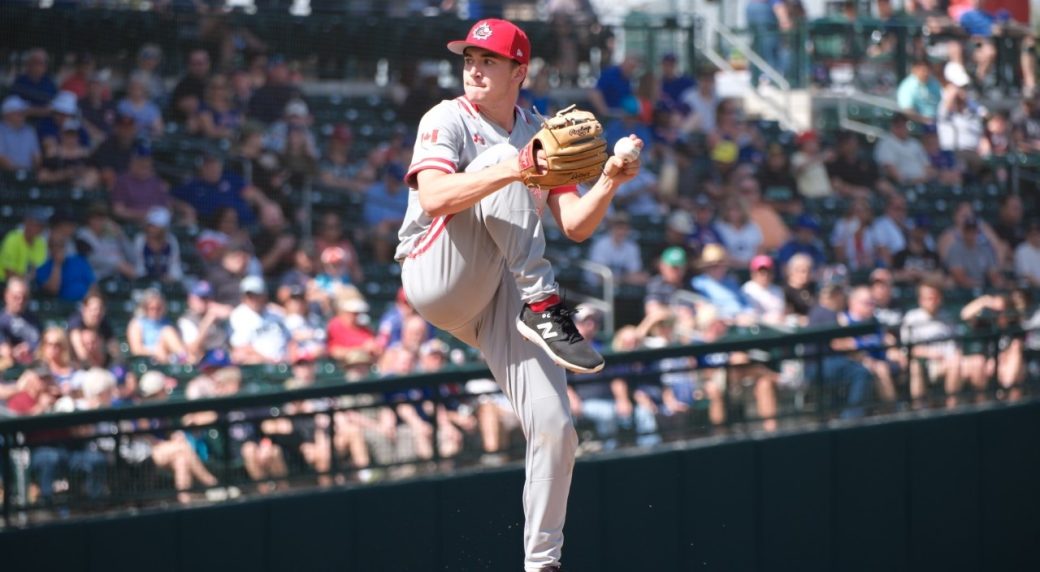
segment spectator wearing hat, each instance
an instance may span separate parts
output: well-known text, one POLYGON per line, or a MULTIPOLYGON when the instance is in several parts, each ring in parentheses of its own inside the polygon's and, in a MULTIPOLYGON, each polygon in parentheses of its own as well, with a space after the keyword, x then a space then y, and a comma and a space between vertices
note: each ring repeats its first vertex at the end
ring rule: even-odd
POLYGON ((945 279, 941 261, 938 255, 930 245, 933 241, 929 235, 930 219, 925 215, 916 215, 907 234, 907 240, 905 249, 894 256, 892 267, 896 281, 907 283, 918 283, 925 280, 938 283, 944 283, 945 279))
POLYGON ((231 207, 237 211, 239 223, 249 228, 258 222, 267 231, 279 231, 284 225, 284 218, 280 207, 257 188, 248 184, 241 177, 225 170, 224 158, 214 153, 206 153, 200 158, 197 176, 187 183, 174 189, 172 193, 175 208, 190 222, 209 220, 220 208, 231 207))
POLYGON ((1014 250, 1014 264, 1015 274, 1019 282, 1034 288, 1040 288, 1040 219, 1032 219, 1026 227, 1026 239, 1014 250))
POLYGON ((212 352, 228 351, 230 338, 228 321, 232 307, 213 301, 213 289, 207 281, 198 281, 189 291, 186 309, 177 320, 177 327, 192 362, 199 362, 212 352))
POLYGON ((50 184, 68 184, 83 189, 95 189, 100 183, 98 170, 89 164, 90 148, 83 144, 79 135, 82 128, 80 120, 72 119, 63 122, 61 128, 60 135, 54 144, 49 146, 45 152, 43 161, 37 177, 41 183, 50 184))
POLYGON ((58 93, 58 87, 48 72, 49 56, 43 48, 33 48, 24 55, 22 73, 17 76, 10 87, 10 93, 18 96, 29 104, 28 116, 34 119, 47 116, 50 112, 49 105, 51 101, 58 93))
POLYGON ((42 333, 41 321, 28 309, 31 299, 30 283, 24 278, 19 276, 9 276, 4 290, 4 305, 0 312, 0 369, 5 369, 13 364, 28 365, 32 362, 40 341, 42 333))
POLYGON ((18 416, 33 416, 49 412, 59 394, 46 371, 41 368, 25 368, 18 377, 16 383, 3 388, 5 393, 0 396, 6 399, 4 403, 6 409, 18 416))
POLYGON ((795 139, 798 149, 791 158, 791 164, 797 185, 798 193, 802 196, 808 198, 819 198, 831 196, 834 194, 825 164, 834 157, 831 151, 825 152, 821 150, 818 133, 810 129, 798 135, 795 139))
POLYGON ((335 307, 336 315, 329 322, 327 326, 327 349, 330 356, 342 362, 349 362, 356 359, 356 356, 363 356, 371 362, 379 353, 379 346, 374 334, 366 327, 360 323, 359 318, 368 312, 369 306, 356 288, 347 287, 340 290, 335 297, 335 307))
POLYGON ((99 282, 116 276, 131 279, 136 277, 136 269, 129 257, 130 249, 127 238, 119 225, 114 222, 106 204, 98 202, 91 204, 87 211, 86 225, 75 230, 75 241, 87 259, 94 271, 99 282))
POLYGON ((187 350, 177 330, 170 322, 166 315, 167 309, 166 300, 160 291, 150 288, 141 294, 133 317, 127 325, 127 339, 131 356, 148 356, 158 363, 185 363, 188 358, 187 350))
POLYGON ((691 283, 693 290, 707 298, 708 302, 716 308, 721 319, 731 323, 739 318, 749 318, 752 309, 737 283, 730 273, 731 262, 726 248, 720 245, 708 245, 703 250, 697 267, 700 274, 692 279, 691 283))
POLYGON ((668 215, 665 225, 665 243, 670 246, 677 246, 684 249, 693 247, 691 236, 695 229, 695 225, 693 217, 688 210, 681 208, 676 208, 668 215))
POLYGON ((287 361, 292 354, 294 344, 291 336, 285 325, 283 316, 268 301, 266 285, 261 277, 249 276, 242 280, 240 287, 242 301, 230 314, 232 361, 237 364, 250 364, 277 363, 287 361))
POLYGON ((117 113, 115 104, 112 100, 112 95, 110 83, 111 72, 107 69, 92 73, 87 82, 85 94, 80 97, 79 104, 81 120, 90 137, 91 141, 99 144, 110 136, 114 127, 117 113))
POLYGON ((345 254, 345 262, 348 268, 351 282, 355 284, 361 284, 364 280, 364 275, 359 256, 352 242, 344 233, 345 224, 340 214, 334 211, 328 211, 321 214, 313 240, 315 251, 323 254, 328 248, 337 247, 343 250, 345 254))
POLYGON ((938 109, 942 95, 942 86, 934 76, 931 67, 926 59, 917 59, 912 63, 909 75, 900 82, 896 95, 897 104, 908 117, 919 123, 934 123, 938 114, 938 109))
POLYGON ((178 239, 169 230, 171 219, 171 212, 164 207, 153 207, 146 213, 144 230, 135 237, 133 245, 133 252, 137 277, 169 283, 180 281, 184 276, 178 239))
POLYGON ((48 295, 57 297, 66 301, 77 302, 83 299, 97 281, 92 268, 86 258, 78 254, 69 254, 67 248, 68 244, 65 238, 52 233, 47 239, 48 253, 48 258, 36 271, 35 281, 37 286, 48 295))
POLYGON ((687 257, 686 252, 682 247, 673 246, 665 249, 660 256, 657 265, 658 273, 649 279, 646 288, 646 294, 644 298, 644 310, 647 315, 666 309, 673 303, 673 298, 676 292, 684 288, 687 266, 687 257))
POLYGON ((214 75, 209 81, 206 88, 206 95, 198 113, 199 126, 201 135, 210 139, 223 140, 231 140, 243 123, 243 116, 241 111, 235 107, 232 97, 228 78, 223 75, 214 75))
POLYGON ((810 214, 804 213, 796 219, 794 226, 794 233, 791 239, 777 250, 776 260, 779 265, 786 265, 789 260, 797 254, 803 254, 809 256, 813 263, 818 266, 822 266, 826 262, 825 247, 819 238, 820 228, 818 222, 810 214))
POLYGON ((673 53, 668 53, 661 57, 660 68, 660 85, 661 101, 666 105, 674 109, 679 109, 682 104, 684 96, 687 92, 696 88, 697 83, 695 79, 689 75, 680 71, 678 57, 673 53))
POLYGON ((283 56, 275 55, 268 59, 266 70, 266 78, 262 86, 256 90, 249 102, 248 117, 269 125, 277 120, 285 112, 290 101, 299 96, 299 89, 291 83, 291 71, 283 56))
POLYGON ((760 228, 752 221, 748 212, 746 201, 741 196, 731 196, 723 203, 721 220, 715 224, 728 256, 728 262, 735 267, 742 267, 749 263, 754 256, 762 251, 763 236, 760 228))
POLYGON ((126 96, 116 105, 119 113, 133 117, 135 122, 138 136, 147 139, 155 138, 162 134, 164 128, 160 108, 149 98, 149 80, 147 76, 134 74, 128 79, 126 96))
POLYGON ((717 227, 715 203, 707 195, 699 194, 694 198, 693 205, 694 229, 690 237, 692 252, 698 253, 708 244, 723 244, 717 227))
POLYGON ((749 264, 750 278, 740 289, 755 314, 756 321, 769 325, 783 325, 785 321, 786 305, 783 289, 775 283, 775 269, 773 259, 764 254, 755 256, 749 264))
POLYGON ((21 170, 34 171, 40 166, 42 155, 36 131, 26 123, 27 112, 30 108, 28 103, 17 95, 9 95, 3 101, 0 111, 2 118, 0 122, 0 171, 8 172, 21 170))
POLYGON ((133 117, 116 113, 111 136, 106 139, 93 152, 90 158, 90 165, 99 170, 102 183, 106 189, 112 190, 119 175, 127 170, 132 157, 136 150, 136 124, 133 117))
POLYGON ((389 163, 382 168, 382 176, 365 190, 363 219, 368 230, 375 260, 382 263, 390 263, 393 259, 393 250, 397 243, 397 233, 408 207, 409 188, 404 183, 405 169, 396 163, 389 163))
POLYGON ((894 184, 899 186, 914 185, 925 183, 932 179, 935 174, 930 161, 921 143, 910 134, 907 117, 900 113, 892 117, 888 133, 877 142, 874 148, 874 158, 883 174, 894 184))
POLYGON ((836 151, 826 163, 831 186, 837 195, 850 198, 871 198, 878 192, 886 196, 894 193, 895 189, 889 182, 881 178, 877 163, 871 155, 862 153, 859 136, 850 130, 838 134, 835 147, 836 151))
POLYGON ((311 130, 313 119, 306 103, 301 99, 292 99, 285 104, 283 116, 271 125, 264 139, 264 147, 285 157, 290 148, 290 140, 294 134, 302 134, 302 153, 316 162, 320 158, 320 154, 315 136, 311 130))
POLYGON ((943 91, 943 97, 938 109, 938 115, 936 125, 940 149, 952 152, 960 159, 976 170, 981 166, 978 151, 984 132, 984 125, 987 109, 971 96, 966 89, 966 71, 964 78, 953 77, 959 82, 950 82, 943 91))
POLYGON ((172 202, 168 183, 158 176, 155 170, 151 147, 140 142, 134 146, 127 170, 116 177, 110 196, 115 217, 120 221, 143 224, 148 214, 152 209, 161 208, 169 209, 172 202))
MULTIPOLYGON (((591 262, 603 265, 609 268, 612 273, 614 284, 624 284, 641 285, 646 283, 649 278, 643 268, 641 253, 638 245, 629 237, 630 229, 629 219, 627 214, 619 212, 611 216, 608 220, 608 232, 597 237, 590 248, 588 258, 591 262)), ((600 285, 600 276, 592 273, 586 273, 585 278, 586 282, 593 285, 600 285)))
POLYGON ((80 121, 80 112, 76 96, 72 92, 62 91, 55 96, 50 105, 51 114, 40 119, 37 123, 37 134, 45 158, 54 154, 56 148, 61 146, 63 138, 68 135, 67 131, 72 131, 81 146, 87 149, 93 147, 89 132, 80 121), (67 126, 74 121, 74 127, 67 126))
POLYGON ((209 55, 204 49, 194 49, 189 53, 187 61, 187 71, 175 86, 170 96, 168 114, 171 120, 178 122, 184 122, 196 115, 205 94, 205 88, 211 69, 211 63, 209 55))
POLYGON ((321 252, 320 259, 321 266, 314 280, 315 285, 327 295, 332 296, 340 287, 353 284, 350 268, 351 262, 348 251, 338 246, 331 246, 326 248, 321 252))
POLYGON ((25 211, 22 225, 7 232, 0 244, 0 281, 8 280, 13 276, 32 277, 35 273, 36 268, 43 264, 47 256, 47 243, 44 234, 46 230, 46 224, 50 214, 49 210, 43 207, 32 207, 25 211))

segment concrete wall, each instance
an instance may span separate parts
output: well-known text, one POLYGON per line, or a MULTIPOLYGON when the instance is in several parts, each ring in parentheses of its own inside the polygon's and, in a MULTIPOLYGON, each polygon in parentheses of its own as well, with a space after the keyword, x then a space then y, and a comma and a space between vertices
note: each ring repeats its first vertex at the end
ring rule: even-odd
MULTIPOLYGON (((860 427, 702 445, 687 449, 582 462, 577 464, 568 522, 565 564, 575 572, 759 570, 763 571, 1040 570, 1040 552, 1035 545, 1040 526, 1040 405, 1033 404, 860 427)), ((473 475, 267 499, 188 510, 63 525, 0 534, 0 566, 4 570, 199 572, 236 570, 323 572, 519 571, 521 559, 521 471, 508 469, 473 475)))

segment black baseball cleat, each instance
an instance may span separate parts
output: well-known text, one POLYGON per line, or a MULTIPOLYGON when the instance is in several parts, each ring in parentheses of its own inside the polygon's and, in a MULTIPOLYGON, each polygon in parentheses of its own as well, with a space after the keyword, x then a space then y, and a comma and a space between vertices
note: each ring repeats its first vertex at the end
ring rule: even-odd
POLYGON ((559 565, 553 565, 545 567, 544 567, 541 572, 562 572, 562 567, 559 565))
POLYGON ((525 304, 517 320, 517 327, 522 336, 541 347, 557 364, 575 373, 596 373, 604 367, 604 359, 578 331, 571 317, 573 312, 559 303, 541 312, 536 312, 525 304))

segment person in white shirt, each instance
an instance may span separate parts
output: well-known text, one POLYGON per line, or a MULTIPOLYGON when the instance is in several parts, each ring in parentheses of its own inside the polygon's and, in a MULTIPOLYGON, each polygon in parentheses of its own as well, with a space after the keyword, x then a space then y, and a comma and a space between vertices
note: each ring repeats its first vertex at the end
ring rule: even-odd
POLYGON ((232 360, 238 364, 280 363, 287 360, 290 352, 291 336, 280 314, 275 312, 268 304, 266 286, 260 277, 250 276, 243 279, 240 285, 243 300, 231 313, 229 320, 231 331, 232 360))
MULTIPOLYGON (((601 235, 593 242, 589 252, 589 260, 608 267, 612 270, 615 284, 645 284, 649 277, 644 270, 639 246, 629 236, 630 231, 629 218, 625 213, 617 213, 608 220, 608 232, 601 235)), ((601 281, 599 275, 586 272, 585 281, 592 285, 599 285, 601 281)))
POLYGON ((875 220, 871 228, 871 232, 882 257, 887 266, 891 266, 893 256, 906 249, 906 233, 909 227, 907 212, 907 200, 901 195, 892 195, 889 199, 883 215, 875 220))
POLYGON ((1034 219, 1028 224, 1026 238, 1016 249, 1014 253, 1014 265, 1016 278, 1034 288, 1040 287, 1040 219, 1034 219))
POLYGON ((928 181, 933 176, 931 162, 921 143, 910 135, 906 116, 898 114, 892 117, 889 134, 880 139, 875 147, 874 152, 875 159, 885 176, 898 185, 914 185, 928 181))
POLYGON ((769 325, 784 325, 785 318, 786 304, 783 290, 774 282, 775 272, 773 259, 766 255, 757 255, 750 261, 750 279, 741 287, 742 291, 761 323, 769 325))
POLYGON ((751 220, 745 202, 739 197, 730 197, 726 202, 723 207, 721 220, 716 223, 716 229, 729 255, 731 265, 735 267, 741 267, 749 264, 752 258, 759 253, 763 239, 761 229, 751 220))
POLYGON ((953 323, 949 318, 941 313, 943 301, 943 285, 937 282, 925 281, 918 286, 918 307, 907 312, 903 318, 900 330, 900 341, 904 344, 914 344, 912 348, 910 375, 910 391, 912 399, 919 400, 925 396, 928 380, 943 377, 947 394, 951 396, 959 392, 962 385, 961 362, 961 354, 955 342, 948 339, 956 333, 953 323))

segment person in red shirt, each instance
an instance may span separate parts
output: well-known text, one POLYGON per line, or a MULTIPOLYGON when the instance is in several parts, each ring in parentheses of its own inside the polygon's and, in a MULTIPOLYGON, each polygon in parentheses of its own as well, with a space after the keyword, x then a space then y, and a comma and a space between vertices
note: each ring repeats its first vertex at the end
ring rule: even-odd
POLYGON ((379 352, 379 345, 373 332, 359 322, 359 316, 368 312, 369 308, 367 303, 356 289, 346 288, 337 295, 336 308, 337 314, 327 325, 327 348, 330 356, 341 361, 348 361, 360 355, 373 359, 379 352))
POLYGON ((48 377, 33 369, 25 369, 19 377, 16 383, 16 391, 7 398, 6 405, 8 410, 20 416, 29 416, 47 412, 53 404, 57 396, 56 388, 50 383, 48 377))

